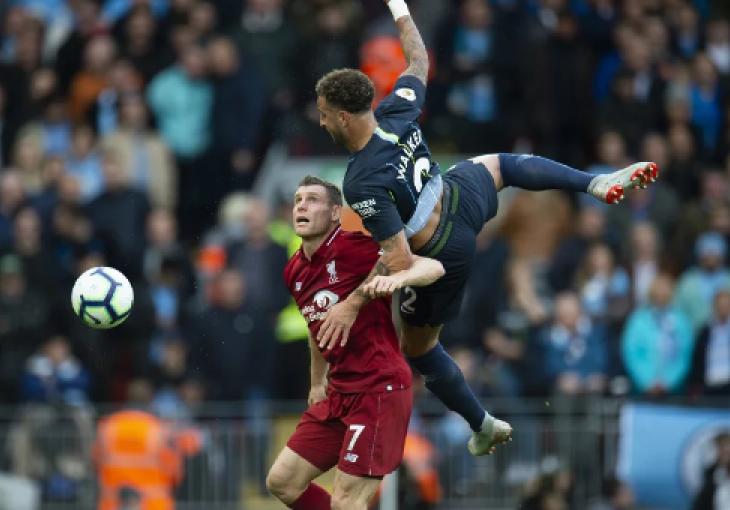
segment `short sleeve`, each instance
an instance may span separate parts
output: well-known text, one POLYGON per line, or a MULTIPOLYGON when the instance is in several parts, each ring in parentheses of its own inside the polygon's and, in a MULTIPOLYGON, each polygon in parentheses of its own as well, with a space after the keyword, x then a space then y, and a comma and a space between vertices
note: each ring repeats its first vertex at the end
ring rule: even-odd
POLYGON ((399 77, 391 93, 387 96, 379 103, 374 112, 376 119, 396 117, 400 120, 407 122, 411 122, 415 121, 420 117, 425 100, 426 94, 426 86, 420 79, 414 76, 407 75, 399 77))
POLYGON ((376 187, 367 187, 348 192, 346 197, 350 208, 360 216, 364 226, 372 236, 375 241, 379 242, 394 236, 404 228, 399 212, 387 189, 376 187))

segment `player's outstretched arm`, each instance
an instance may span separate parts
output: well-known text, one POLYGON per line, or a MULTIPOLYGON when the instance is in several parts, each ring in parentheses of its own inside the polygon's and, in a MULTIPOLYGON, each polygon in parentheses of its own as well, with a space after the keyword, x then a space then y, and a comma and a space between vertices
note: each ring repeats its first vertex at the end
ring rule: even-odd
POLYGON ((393 14, 399 33, 401 43, 408 68, 400 76, 408 75, 417 77, 426 85, 429 68, 429 59, 425 44, 409 12, 404 0, 384 0, 393 14))
POLYGON ((311 363, 311 386, 308 400, 309 406, 324 399, 326 395, 327 378, 328 364, 321 352, 320 352, 314 339, 310 333, 309 340, 311 363))
POLYGON ((436 260, 417 256, 414 256, 414 262, 410 268, 388 276, 377 275, 368 283, 364 286, 363 290, 370 298, 376 298, 394 294, 399 289, 410 286, 415 287, 427 286, 433 283, 445 274, 445 270, 440 262, 436 260))
POLYGON ((329 309, 322 325, 319 330, 317 339, 320 348, 332 349, 340 338, 342 347, 346 344, 350 331, 360 309, 372 300, 363 288, 377 276, 387 276, 411 267, 414 257, 410 250, 404 229, 397 234, 384 240, 379 243, 382 253, 376 264, 365 280, 343 301, 329 309))

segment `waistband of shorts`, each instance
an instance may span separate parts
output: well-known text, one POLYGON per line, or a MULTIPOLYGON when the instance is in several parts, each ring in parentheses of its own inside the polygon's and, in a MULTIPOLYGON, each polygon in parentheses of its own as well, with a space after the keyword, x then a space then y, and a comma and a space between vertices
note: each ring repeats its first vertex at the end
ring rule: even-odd
POLYGON ((431 239, 421 248, 415 252, 416 255, 433 258, 442 250, 449 238, 453 227, 453 216, 458 208, 459 194, 459 188, 455 183, 443 180, 443 192, 442 207, 438 225, 431 239))

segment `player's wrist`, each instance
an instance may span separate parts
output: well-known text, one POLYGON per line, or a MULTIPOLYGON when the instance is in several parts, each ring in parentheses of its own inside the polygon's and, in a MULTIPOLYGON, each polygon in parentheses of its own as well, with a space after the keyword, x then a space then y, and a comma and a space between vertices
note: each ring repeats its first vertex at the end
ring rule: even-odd
POLYGON ((390 0, 387 4, 392 14, 395 21, 399 19, 404 16, 409 16, 410 14, 408 7, 405 0, 390 0))

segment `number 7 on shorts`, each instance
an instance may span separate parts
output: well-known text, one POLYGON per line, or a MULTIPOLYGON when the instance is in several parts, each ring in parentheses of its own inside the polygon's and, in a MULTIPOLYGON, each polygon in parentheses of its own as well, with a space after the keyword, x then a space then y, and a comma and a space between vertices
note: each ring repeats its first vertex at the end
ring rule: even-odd
POLYGON ((358 425, 352 424, 354 425, 350 425, 349 429, 354 431, 352 438, 348 446, 347 451, 352 451, 358 439, 362 433, 365 427, 364 425, 358 425))

